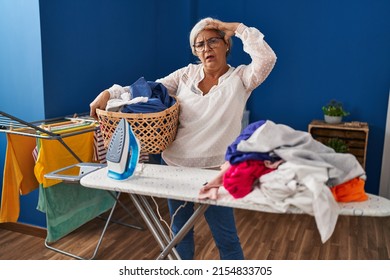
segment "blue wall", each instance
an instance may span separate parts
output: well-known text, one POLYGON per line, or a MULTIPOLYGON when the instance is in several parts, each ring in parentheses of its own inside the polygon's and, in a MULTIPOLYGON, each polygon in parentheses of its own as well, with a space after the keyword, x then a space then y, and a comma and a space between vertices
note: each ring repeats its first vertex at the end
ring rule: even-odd
MULTIPOLYGON (((40 120, 44 118, 43 105, 43 88, 42 63, 39 11, 38 0, 22 1, 24 0, 0 0, 0 36, 1 40, 0 49, 0 110, 28 121, 40 120)), ((45 216, 36 210, 35 211, 38 194, 38 190, 21 197, 21 206, 20 221, 23 222, 38 225, 45 225, 45 216)), ((3 170, 6 145, 5 133, 0 133, 0 170, 3 170)), ((2 171, 0 177, 2 183, 3 173, 2 171)))
POLYGON ((126 84, 133 80, 141 73, 147 74, 151 62, 155 60, 156 55, 155 24, 153 20, 156 12, 153 1, 147 0, 140 4, 129 1, 62 0, 50 1, 40 1, 43 62, 45 101, 45 111, 47 117, 90 111, 88 105, 99 92, 115 83, 126 84))
POLYGON ((45 105, 46 118, 89 111, 89 104, 98 93, 114 84, 129 85, 141 76, 145 76, 146 80, 153 80, 170 72, 188 62, 187 43, 186 37, 190 24, 188 17, 189 10, 187 1, 161 1, 151 0, 137 1, 117 0, 113 1, 105 0, 55 0, 40 0, 43 62, 45 105), (173 17, 169 14, 173 5, 177 11, 184 11, 173 17))
MULTIPOLYGON (((248 107, 251 112, 251 120, 268 119, 289 125, 296 129, 307 131, 308 125, 312 119, 323 119, 321 107, 331 99, 341 100, 351 114, 344 120, 369 122, 369 136, 366 169, 367 173, 366 192, 378 194, 384 140, 384 136, 390 81, 390 22, 388 17, 390 10, 390 1, 386 0, 338 0, 258 1, 223 1, 223 5, 217 1, 198 0, 198 18, 210 15, 227 21, 232 20, 242 21, 248 25, 257 27, 265 34, 265 38, 277 54, 278 60, 274 70, 264 84, 255 91, 249 100, 248 107)), ((242 52, 232 53, 231 65, 238 65, 249 58, 242 52)), ((242 46, 238 42, 235 46, 236 50, 242 46)))
MULTIPOLYGON (((367 192, 378 194, 390 80, 390 23, 387 17, 390 11, 390 0, 299 0, 259 1, 251 0, 235 1, 231 0, 219 1, 194 0, 180 1, 169 0, 165 1, 151 0, 136 1, 120 0, 18 0, 0 0, 0 34, 2 42, 0 46, 0 110, 13 113, 28 120, 45 118, 88 111, 90 103, 99 92, 115 83, 128 85, 141 76, 151 80, 164 76, 176 69, 195 61, 189 50, 188 37, 192 25, 201 18, 208 16, 216 17, 227 21, 243 21, 246 25, 258 27, 278 56, 276 67, 264 84, 255 90, 248 104, 251 114, 251 120, 268 119, 289 125, 296 129, 305 130, 312 119, 322 119, 321 107, 332 98, 342 101, 351 115, 345 120, 368 122, 370 127, 367 161, 367 192)), ((242 51, 240 40, 235 39, 229 63, 234 66, 249 62, 249 56, 242 51)), ((0 135, 0 165, 3 161, 5 148, 4 135, 0 135)))

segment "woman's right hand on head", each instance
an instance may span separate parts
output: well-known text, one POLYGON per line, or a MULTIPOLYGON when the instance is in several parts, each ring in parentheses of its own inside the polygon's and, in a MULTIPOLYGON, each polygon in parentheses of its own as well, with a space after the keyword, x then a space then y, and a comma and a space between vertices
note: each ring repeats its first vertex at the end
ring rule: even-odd
POLYGON ((238 22, 224 22, 219 20, 213 19, 215 20, 208 21, 206 26, 205 29, 215 29, 223 31, 225 33, 225 37, 224 40, 227 41, 228 41, 230 37, 234 36, 235 32, 237 28, 240 23, 238 22))
POLYGON ((98 109, 105 110, 107 103, 110 98, 110 94, 108 90, 105 90, 99 94, 90 104, 90 116, 96 119, 97 119, 96 109, 98 109))

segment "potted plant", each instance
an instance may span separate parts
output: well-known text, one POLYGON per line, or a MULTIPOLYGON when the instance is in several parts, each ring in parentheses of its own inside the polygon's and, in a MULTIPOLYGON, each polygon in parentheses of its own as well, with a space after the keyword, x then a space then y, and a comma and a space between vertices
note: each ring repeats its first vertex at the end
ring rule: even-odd
POLYGON ((349 112, 345 111, 343 107, 342 103, 335 100, 331 100, 327 105, 322 107, 322 112, 323 110, 325 122, 330 123, 339 123, 341 122, 343 117, 349 115, 349 112))
POLYGON ((327 145, 328 146, 334 149, 335 152, 340 153, 347 153, 349 150, 347 143, 343 140, 338 138, 332 138, 328 140, 327 145))

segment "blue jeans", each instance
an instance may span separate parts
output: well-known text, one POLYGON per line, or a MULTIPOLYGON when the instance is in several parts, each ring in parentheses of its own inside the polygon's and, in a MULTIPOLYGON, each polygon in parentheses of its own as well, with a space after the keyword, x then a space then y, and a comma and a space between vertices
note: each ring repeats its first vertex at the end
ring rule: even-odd
MULTIPOLYGON (((226 207, 210 205, 204 215, 209 226, 220 255, 220 259, 225 260, 243 260, 244 258, 243 253, 237 233, 234 216, 233 209, 229 207, 226 207)), ((182 259, 189 260, 193 259, 194 255, 194 229, 192 228, 186 235, 179 244, 177 244, 176 248, 182 259)), ((194 212, 194 204, 191 202, 187 202, 186 206, 178 211, 174 217, 172 228, 173 233, 176 235, 194 212)), ((175 212, 177 208, 181 206, 185 202, 171 199, 168 199, 168 205, 171 217, 175 212)))

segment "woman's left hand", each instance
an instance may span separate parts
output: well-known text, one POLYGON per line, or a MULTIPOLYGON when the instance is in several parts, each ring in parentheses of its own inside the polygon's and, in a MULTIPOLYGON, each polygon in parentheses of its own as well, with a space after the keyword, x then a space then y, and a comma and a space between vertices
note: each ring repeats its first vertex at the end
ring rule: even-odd
POLYGON ((96 108, 97 109, 105 110, 107 104, 109 99, 110 99, 110 94, 108 90, 105 90, 99 94, 95 99, 94 101, 90 103, 90 116, 96 119, 98 119, 96 112, 96 108))
POLYGON ((209 182, 205 183, 203 187, 200 189, 198 197, 200 199, 208 199, 217 200, 218 196, 218 190, 220 186, 223 186, 223 176, 230 167, 230 163, 227 161, 219 168, 221 169, 217 176, 214 178, 209 182))

